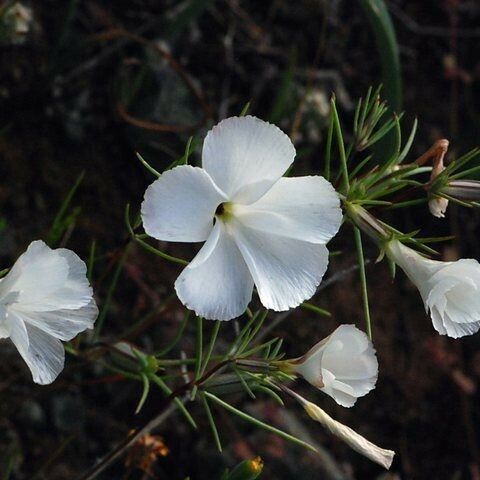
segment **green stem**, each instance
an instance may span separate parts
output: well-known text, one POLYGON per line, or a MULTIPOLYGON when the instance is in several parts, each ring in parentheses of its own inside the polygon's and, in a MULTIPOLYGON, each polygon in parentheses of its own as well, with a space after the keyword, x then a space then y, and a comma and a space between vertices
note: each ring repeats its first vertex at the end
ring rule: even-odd
POLYGON ((136 242, 140 244, 143 248, 152 253, 168 261, 182 265, 186 266, 189 262, 185 260, 169 255, 159 250, 140 239, 137 235, 134 238, 136 242))
POLYGON ((354 226, 354 234, 358 257, 359 269, 362 288, 362 295, 364 315, 366 324, 367 334, 370 340, 372 340, 372 332, 369 305, 367 285, 365 264, 362 241, 361 233, 358 227, 354 226))
POLYGON ((231 413, 235 414, 244 420, 249 422, 265 430, 273 433, 287 440, 297 444, 312 451, 317 452, 316 448, 310 444, 298 438, 272 426, 259 420, 236 408, 224 401, 218 397, 208 392, 204 392, 205 396, 209 399, 221 406, 231 413))
POLYGON ((311 311, 323 316, 331 317, 331 313, 328 311, 319 307, 308 302, 303 302, 300 306, 302 309, 311 311))
POLYGON ((334 98, 332 98, 331 103, 332 112, 334 127, 336 135, 339 152, 342 172, 347 193, 350 187, 348 171, 347 164, 347 159, 340 121, 336 107, 334 98))
MULTIPOLYGON (((186 408, 184 404, 179 397, 175 397, 173 400, 177 406, 184 415, 189 423, 191 424, 194 429, 198 428, 195 421, 186 408)), ((172 390, 161 378, 156 375, 151 374, 148 378, 152 381, 167 395, 172 395, 172 390)))
POLYGON ((324 177, 328 180, 330 180, 331 170, 331 153, 333 133, 333 112, 330 113, 329 123, 327 137, 325 157, 325 162, 324 177))
POLYGON ((166 355, 168 353, 175 347, 182 337, 184 331, 189 319, 190 315, 190 311, 187 311, 182 321, 175 337, 169 345, 168 345, 157 353, 154 355, 157 357, 162 357, 166 355))
POLYGON ((206 354, 203 360, 202 367, 201 365, 199 376, 203 375, 210 360, 214 349, 219 330, 221 325, 221 321, 217 320, 214 325, 213 331, 211 337, 208 349, 206 354))
POLYGON ((124 264, 128 255, 130 246, 130 242, 125 248, 123 253, 116 267, 111 284, 110 284, 104 304, 104 305, 98 317, 96 324, 95 332, 93 338, 94 342, 98 340, 100 336, 112 299, 114 293, 119 279, 120 274, 123 269, 124 264))
POLYGON ((200 396, 206 412, 209 423, 210 424, 215 443, 219 452, 222 452, 222 447, 220 437, 209 405, 204 393, 202 392, 201 392, 200 396))
MULTIPOLYGON (((197 316, 196 321, 197 319, 196 355, 196 359, 197 359, 195 367, 195 371, 194 380, 198 380, 202 374, 203 347, 203 319, 201 316, 197 316)), ((191 400, 194 401, 198 388, 196 384, 193 387, 191 394, 191 400)))

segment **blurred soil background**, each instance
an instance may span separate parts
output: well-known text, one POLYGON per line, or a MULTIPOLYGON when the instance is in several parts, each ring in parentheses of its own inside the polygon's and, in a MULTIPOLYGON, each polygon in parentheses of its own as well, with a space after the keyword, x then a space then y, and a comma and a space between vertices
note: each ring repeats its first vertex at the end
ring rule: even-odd
MULTIPOLYGON (((181 270, 134 245, 128 248, 115 292, 109 292, 127 236, 123 213, 128 202, 137 213, 145 188, 155 179, 135 158, 138 151, 159 171, 181 156, 189 136, 195 134, 196 150, 190 161, 199 162, 202 136, 220 119, 238 114, 249 100, 251 114, 275 123, 292 136, 298 152, 294 175, 321 173, 331 91, 335 92, 348 140, 356 99, 382 81, 380 57, 373 31, 360 2, 341 0, 203 0, 167 1, 34 0, 22 2, 23 32, 3 32, 0 62, 0 253, 4 269, 37 237, 70 247, 87 260, 93 239, 97 248, 93 282, 100 306, 111 300, 102 336, 104 343, 126 338, 148 351, 157 351, 175 336, 184 312, 174 295, 173 282, 181 270), (68 229, 60 234, 51 226, 61 204, 83 171, 85 175, 69 207, 68 229)), ((224 455, 217 454, 202 408, 190 407, 201 428, 196 433, 179 417, 173 417, 158 433, 163 441, 147 474, 141 456, 124 457, 99 478, 108 479, 218 479, 223 468, 259 454, 265 461, 264 479, 480 479, 480 334, 458 341, 437 335, 423 309, 420 296, 399 271, 394 287, 385 264, 374 265, 377 249, 366 243, 374 338, 380 364, 378 387, 349 410, 336 406, 333 400, 298 381, 296 388, 336 417, 380 445, 399 452, 390 475, 341 444, 312 422, 292 403, 286 411, 262 396, 256 402, 239 394, 237 404, 276 425, 307 437, 326 450, 323 456, 315 456, 215 409, 225 448, 224 455)), ((24 363, 9 342, 2 342, 0 356, 0 478, 18 480, 73 479, 116 444, 135 423, 133 412, 141 391, 139 384, 114 376, 93 362, 67 356, 66 369, 57 382, 47 387, 34 386, 24 363)), ((401 63, 405 137, 415 117, 420 121, 410 160, 426 151, 437 138, 450 139, 450 158, 480 144, 480 3, 475 0, 386 1, 397 34, 401 63)), ((270 313, 271 334, 282 336, 288 354, 297 357, 343 322, 364 327, 355 251, 347 227, 331 244, 342 253, 332 259, 326 283, 313 302, 333 312, 330 319, 297 309, 281 321, 270 313)), ((377 213, 405 232, 422 227, 422 236, 457 234, 456 239, 439 247, 444 258, 480 257, 479 212, 450 206, 446 220, 433 219, 424 205, 404 211, 377 213)), ((194 326, 192 322, 181 345, 170 355, 194 354, 194 326)), ((162 244, 164 251, 190 259, 198 246, 162 244)), ((146 404, 151 413, 162 394, 154 389, 146 404)), ((234 322, 224 326, 220 336, 233 336, 234 322)))

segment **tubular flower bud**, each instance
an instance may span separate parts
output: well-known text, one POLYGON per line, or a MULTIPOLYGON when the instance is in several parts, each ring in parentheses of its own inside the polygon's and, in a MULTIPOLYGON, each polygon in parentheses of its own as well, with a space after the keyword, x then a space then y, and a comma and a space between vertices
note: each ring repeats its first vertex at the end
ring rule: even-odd
POLYGON ((314 386, 318 388, 331 397, 340 405, 347 407, 353 406, 358 398, 365 395, 374 388, 378 375, 378 363, 373 346, 366 334, 352 325, 341 325, 328 337, 321 341, 300 358, 280 362, 279 368, 302 377, 314 386))
POLYGON ((476 333, 480 328, 480 264, 475 259, 463 259, 453 262, 446 262, 427 259, 415 251, 407 247, 397 240, 393 240, 386 246, 386 252, 390 259, 402 268, 411 281, 416 285, 424 302, 426 311, 430 313, 434 328, 441 334, 456 338, 476 333))

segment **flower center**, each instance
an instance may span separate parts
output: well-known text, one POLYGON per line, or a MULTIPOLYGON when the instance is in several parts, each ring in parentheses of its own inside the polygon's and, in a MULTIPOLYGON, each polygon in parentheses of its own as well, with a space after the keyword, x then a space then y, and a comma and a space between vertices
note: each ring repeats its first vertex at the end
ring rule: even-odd
POLYGON ((222 203, 220 204, 219 204, 215 212, 215 216, 222 216, 224 214, 225 210, 225 205, 226 204, 222 203))
POLYGON ((219 204, 215 212, 215 219, 217 219, 221 220, 225 222, 231 217, 233 213, 232 204, 229 202, 224 202, 220 204, 219 204))

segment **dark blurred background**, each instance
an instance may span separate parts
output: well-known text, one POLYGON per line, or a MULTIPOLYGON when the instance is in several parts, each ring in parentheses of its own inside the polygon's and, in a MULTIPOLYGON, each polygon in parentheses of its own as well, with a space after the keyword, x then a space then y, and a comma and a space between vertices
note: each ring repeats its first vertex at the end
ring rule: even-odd
MULTIPOLYGON (((363 2, 340 0, 200 0, 170 1, 26 0, 2 29, 0 93, 0 253, 4 269, 36 238, 69 246, 86 259, 95 240, 96 258, 93 281, 100 306, 109 298, 109 288, 127 233, 123 218, 126 203, 137 213, 146 186, 154 179, 135 157, 137 151, 159 171, 181 156, 190 135, 194 135, 198 146, 190 161, 199 162, 202 137, 219 119, 238 114, 249 100, 251 114, 276 123, 292 137, 298 152, 294 175, 321 173, 330 95, 335 92, 348 141, 355 102, 370 86, 385 82, 385 60, 363 2), (68 227, 58 239, 51 227, 62 202, 83 171, 85 175, 69 207, 68 227)), ((238 397, 244 408, 277 425, 311 438, 326 451, 324 457, 311 454, 217 411, 219 426, 226 447, 223 456, 217 454, 203 410, 191 407, 202 429, 197 433, 177 417, 159 432, 168 451, 153 464, 150 477, 123 458, 100 479, 218 479, 223 468, 258 454, 265 460, 264 479, 480 479, 480 414, 479 409, 480 335, 456 341, 437 335, 423 309, 418 293, 399 272, 393 286, 385 264, 375 265, 376 249, 366 244, 375 344, 381 365, 377 388, 349 411, 299 382, 298 389, 339 419, 382 446, 398 451, 389 475, 328 435, 294 406, 284 411, 264 397, 255 402, 238 397)), ((50 387, 35 386, 19 356, 6 341, 0 350, 0 465, 5 479, 72 479, 105 453, 130 430, 140 385, 108 374, 92 362, 70 358, 60 379, 50 387)), ((476 0, 411 1, 387 0, 386 5, 395 28, 400 56, 402 95, 393 96, 387 81, 385 95, 406 113, 402 121, 406 137, 415 116, 420 122, 410 160, 426 151, 435 140, 444 137, 450 140, 449 158, 466 152, 480 142, 480 3, 476 0)), ((183 314, 172 288, 180 269, 132 246, 121 269, 118 287, 113 292, 103 334, 106 343, 125 338, 153 352, 174 336, 183 314), (149 313, 149 319, 132 328, 149 313)), ((331 261, 328 277, 344 272, 314 298, 316 304, 333 312, 328 319, 297 310, 270 332, 283 338, 288 355, 298 356, 341 323, 363 324, 359 284, 352 239, 347 228, 332 242, 332 250, 343 251, 331 261)), ((404 211, 378 214, 406 232, 422 227, 422 236, 456 234, 456 239, 438 247, 444 258, 480 257, 478 212, 451 206, 445 220, 433 219, 424 205, 404 211)), ((165 244, 162 249, 185 258, 193 258, 193 246, 165 244)), ((194 328, 190 325, 181 347, 190 356, 194 350, 194 328)), ((159 392, 153 392, 147 403, 152 412, 159 392)), ((233 326, 225 326, 224 334, 233 333, 233 326)), ((15 2, 3 2, 2 8, 10 8, 15 2)))

